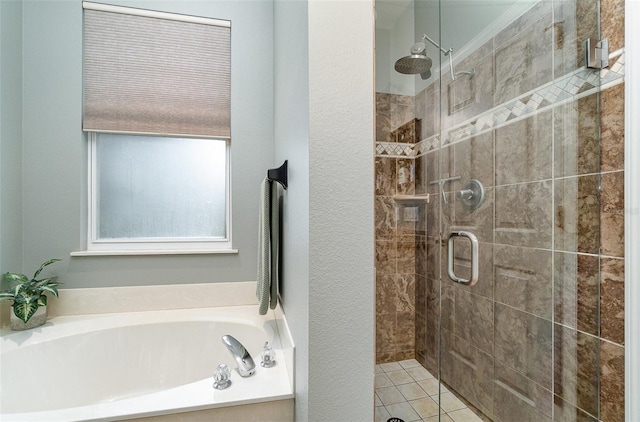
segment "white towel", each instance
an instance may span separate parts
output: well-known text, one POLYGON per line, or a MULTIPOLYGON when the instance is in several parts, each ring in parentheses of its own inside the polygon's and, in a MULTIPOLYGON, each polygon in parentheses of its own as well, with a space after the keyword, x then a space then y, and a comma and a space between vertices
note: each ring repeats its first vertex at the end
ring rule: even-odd
POLYGON ((265 178, 261 186, 259 216, 258 262, 257 288, 256 294, 259 304, 259 315, 265 315, 268 308, 275 309, 278 298, 279 271, 280 203, 282 197, 279 184, 265 178))

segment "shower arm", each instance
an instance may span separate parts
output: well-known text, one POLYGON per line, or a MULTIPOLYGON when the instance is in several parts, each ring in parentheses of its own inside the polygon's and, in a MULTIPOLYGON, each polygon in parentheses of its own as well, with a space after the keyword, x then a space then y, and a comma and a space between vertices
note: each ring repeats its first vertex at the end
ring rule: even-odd
POLYGON ((443 54, 449 58, 450 69, 452 80, 456 80, 455 73, 453 63, 453 49, 452 47, 447 50, 444 49, 426 34, 422 34, 422 40, 430 42, 433 45, 440 50, 443 54))

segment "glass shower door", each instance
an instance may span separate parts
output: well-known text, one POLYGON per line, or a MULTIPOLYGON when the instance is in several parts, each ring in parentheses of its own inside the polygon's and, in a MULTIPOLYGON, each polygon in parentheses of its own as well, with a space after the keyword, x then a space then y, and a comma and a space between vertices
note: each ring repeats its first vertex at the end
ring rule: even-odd
MULTIPOLYGON (((438 339, 427 337, 424 349, 426 365, 437 363, 441 386, 439 401, 442 421, 473 413, 497 421, 597 420, 599 416, 599 163, 599 71, 585 67, 584 41, 591 36, 598 43, 598 2, 592 0, 515 2, 484 25, 479 21, 490 10, 506 2, 439 0, 438 43, 447 54, 440 52, 440 71, 417 98, 433 102, 436 113, 429 150, 421 162, 426 167, 424 184, 431 197, 427 219, 426 261, 436 277, 426 283, 426 306, 439 310, 438 339), (474 36, 463 38, 460 33, 463 26, 475 26, 474 36)), ((416 35, 424 27, 416 0, 416 35)))

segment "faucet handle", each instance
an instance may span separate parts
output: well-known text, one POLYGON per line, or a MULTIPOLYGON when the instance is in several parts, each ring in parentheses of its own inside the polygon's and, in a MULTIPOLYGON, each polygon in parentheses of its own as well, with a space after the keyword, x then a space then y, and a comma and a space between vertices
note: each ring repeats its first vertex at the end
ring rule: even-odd
POLYGON ((213 387, 220 390, 225 389, 231 385, 231 379, 230 381, 231 374, 230 370, 226 364, 223 363, 218 366, 213 376, 214 380, 213 387))
POLYGON ((275 351, 269 346, 268 341, 266 341, 261 353, 261 366, 267 368, 273 367, 276 363, 275 358, 275 351))

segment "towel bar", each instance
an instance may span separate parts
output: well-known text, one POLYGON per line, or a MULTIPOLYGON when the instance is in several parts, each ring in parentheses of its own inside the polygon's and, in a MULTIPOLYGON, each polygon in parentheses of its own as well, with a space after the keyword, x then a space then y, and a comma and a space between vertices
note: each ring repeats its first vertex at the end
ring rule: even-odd
POLYGON ((267 178, 270 180, 275 181, 281 184, 285 190, 287 189, 288 183, 288 160, 285 160, 283 164, 279 168, 275 169, 269 169, 267 173, 267 178))

